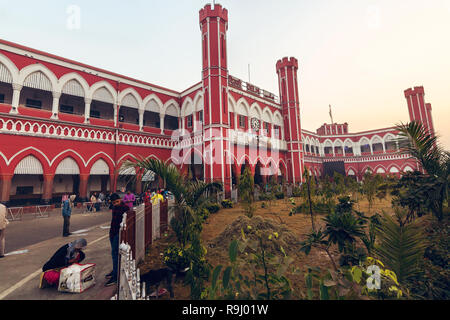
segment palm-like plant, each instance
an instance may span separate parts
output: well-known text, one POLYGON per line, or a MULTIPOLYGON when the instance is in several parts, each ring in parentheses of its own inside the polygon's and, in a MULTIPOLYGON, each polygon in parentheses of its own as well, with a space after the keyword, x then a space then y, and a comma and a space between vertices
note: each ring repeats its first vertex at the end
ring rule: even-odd
POLYGON ((383 220, 378 228, 379 244, 375 246, 375 250, 380 259, 386 263, 387 267, 395 272, 400 283, 420 272, 420 268, 419 263, 423 258, 426 242, 423 236, 415 223, 403 224, 396 223, 389 215, 385 214, 383 220))
POLYGON ((209 194, 222 190, 222 184, 217 182, 206 183, 202 181, 193 181, 182 175, 178 169, 173 165, 169 165, 160 160, 150 158, 136 157, 123 163, 120 172, 126 172, 134 168, 140 175, 144 175, 151 171, 164 181, 167 190, 171 191, 175 199, 175 217, 170 223, 176 234, 181 247, 184 248, 188 242, 192 240, 193 231, 201 225, 200 214, 203 209, 209 202, 209 194))
POLYGON ((398 141, 403 153, 411 155, 417 159, 425 172, 423 187, 427 189, 428 207, 439 220, 443 220, 443 204, 448 198, 448 188, 450 176, 450 153, 444 150, 439 146, 437 137, 429 132, 420 122, 413 122, 405 124, 401 124, 397 126, 401 139, 398 141))

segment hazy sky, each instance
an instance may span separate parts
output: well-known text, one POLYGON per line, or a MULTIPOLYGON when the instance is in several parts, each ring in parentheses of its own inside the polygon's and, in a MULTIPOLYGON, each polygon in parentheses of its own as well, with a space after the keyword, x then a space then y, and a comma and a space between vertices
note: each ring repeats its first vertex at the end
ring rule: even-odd
MULTIPOLYGON (((294 56, 300 61, 299 78, 303 129, 314 131, 324 123, 329 122, 328 105, 332 104, 334 121, 349 123, 351 132, 388 127, 409 120, 404 90, 414 86, 425 86, 426 101, 432 104, 435 127, 446 150, 450 148, 450 0, 278 0, 224 0, 219 2, 229 10, 228 53, 230 74, 248 81, 248 64, 251 64, 251 83, 279 95, 275 65, 277 60, 285 56, 294 56)), ((24 1, 0 0, 0 38, 21 44, 172 89, 182 91, 201 80, 201 43, 198 12, 207 1, 152 0, 117 1, 113 0, 70 0, 24 1), (76 8, 79 8, 79 26, 76 17, 76 8)))

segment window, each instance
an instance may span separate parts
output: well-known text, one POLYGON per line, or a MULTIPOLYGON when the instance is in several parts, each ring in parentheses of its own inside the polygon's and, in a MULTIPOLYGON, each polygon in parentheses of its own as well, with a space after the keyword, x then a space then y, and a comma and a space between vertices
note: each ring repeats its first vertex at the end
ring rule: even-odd
POLYGON ((192 128, 193 124, 193 115, 189 115, 187 118, 187 126, 188 128, 192 128))
POLYGON ((278 126, 274 126, 274 137, 278 139, 280 138, 280 127, 278 126))
POLYGON ((91 110, 90 113, 90 118, 95 118, 100 119, 100 112, 95 110, 91 110))
POLYGON ((200 110, 199 115, 198 117, 200 122, 203 123, 203 111, 201 111, 200 110))
POLYGON ((16 195, 28 195, 33 194, 33 186, 29 186, 23 187, 18 186, 16 190, 16 195))
POLYGON ((269 134, 270 130, 270 124, 266 122, 264 122, 264 134, 267 135, 269 134))
POLYGON ((4 97, 4 94, 0 94, 0 103, 4 103, 5 100, 4 99, 5 95, 4 97))
POLYGON ((63 105, 61 105, 60 108, 60 112, 63 113, 73 114, 73 108, 74 110, 73 106, 63 105))
POLYGON ((124 115, 119 115, 119 122, 123 122, 121 123, 125 122, 125 118, 124 115))
POLYGON ((38 100, 28 99, 26 99, 26 107, 40 109, 42 109, 42 101, 38 100))
POLYGON ((242 128, 246 128, 245 122, 246 118, 245 116, 239 115, 239 127, 242 128))

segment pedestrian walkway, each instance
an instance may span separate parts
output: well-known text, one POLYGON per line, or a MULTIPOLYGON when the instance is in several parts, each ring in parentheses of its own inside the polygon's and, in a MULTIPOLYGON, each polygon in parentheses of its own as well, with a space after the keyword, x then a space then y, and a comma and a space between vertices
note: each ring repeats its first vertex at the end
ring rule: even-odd
POLYGON ((67 238, 59 237, 44 241, 21 249, 22 253, 10 255, 0 260, 0 300, 108 300, 115 294, 116 286, 108 287, 103 287, 107 280, 103 277, 112 270, 110 248, 108 222, 104 224, 89 228, 89 230, 79 230, 83 232, 67 238), (42 267, 47 260, 53 255, 55 251, 68 242, 72 241, 79 237, 83 237, 89 242, 86 251, 86 258, 83 263, 96 263, 96 285, 85 292, 80 294, 70 294, 58 292, 56 288, 39 289, 39 281, 42 267))

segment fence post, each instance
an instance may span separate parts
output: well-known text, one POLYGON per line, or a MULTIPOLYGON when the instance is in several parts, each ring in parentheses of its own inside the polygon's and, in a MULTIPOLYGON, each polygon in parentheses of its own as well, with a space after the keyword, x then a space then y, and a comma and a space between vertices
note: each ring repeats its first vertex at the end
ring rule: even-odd
POLYGON ((146 202, 145 205, 145 248, 147 249, 150 244, 151 246, 152 240, 152 210, 153 212, 152 203, 150 202, 146 202))

